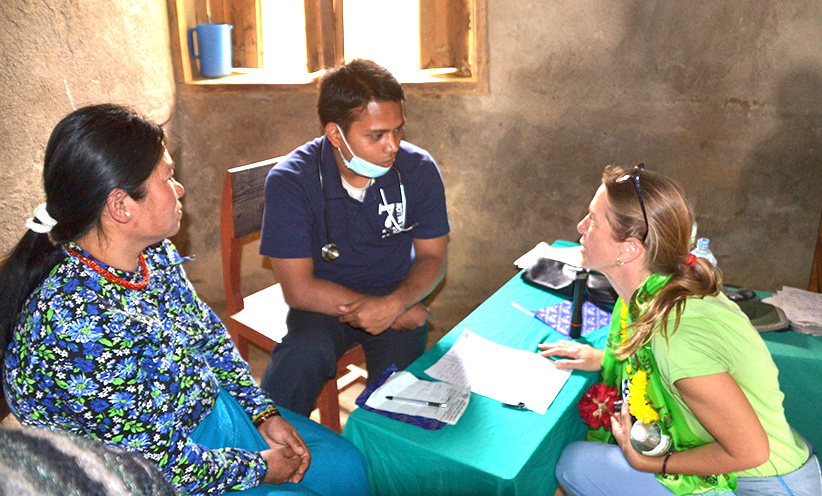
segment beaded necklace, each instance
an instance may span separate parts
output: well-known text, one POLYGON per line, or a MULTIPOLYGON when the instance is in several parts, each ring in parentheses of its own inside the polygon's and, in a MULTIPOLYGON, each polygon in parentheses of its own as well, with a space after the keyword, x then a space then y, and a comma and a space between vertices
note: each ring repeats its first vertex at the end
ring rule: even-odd
POLYGON ((150 276, 149 270, 143 254, 139 254, 139 265, 142 276, 142 280, 136 283, 125 280, 104 269, 97 263, 74 250, 66 243, 65 248, 67 252, 77 258, 79 261, 93 270, 110 282, 129 289, 136 290, 142 290, 146 288, 149 282, 150 276))

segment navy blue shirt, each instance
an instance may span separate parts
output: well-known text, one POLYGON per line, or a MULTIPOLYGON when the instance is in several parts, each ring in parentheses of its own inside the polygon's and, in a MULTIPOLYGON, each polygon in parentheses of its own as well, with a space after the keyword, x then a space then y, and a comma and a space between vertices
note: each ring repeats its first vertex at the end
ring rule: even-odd
POLYGON ((363 203, 352 199, 343 187, 331 143, 323 136, 309 142, 295 150, 269 172, 265 185, 266 200, 259 253, 274 258, 313 258, 315 277, 333 282, 366 294, 385 294, 404 280, 414 260, 412 239, 433 239, 449 233, 443 181, 435 161, 425 150, 403 141, 391 170, 368 187, 363 203), (332 262, 324 261, 320 251, 329 240, 339 247, 340 257, 332 262), (410 231, 383 237, 384 230, 393 226, 389 214, 401 225, 414 228, 410 231), (401 182, 405 191, 405 212, 402 211, 401 182), (326 209, 331 233, 327 235, 324 209, 326 209), (319 167, 321 167, 323 184, 321 188, 319 167), (317 159, 322 150, 321 164, 317 159))

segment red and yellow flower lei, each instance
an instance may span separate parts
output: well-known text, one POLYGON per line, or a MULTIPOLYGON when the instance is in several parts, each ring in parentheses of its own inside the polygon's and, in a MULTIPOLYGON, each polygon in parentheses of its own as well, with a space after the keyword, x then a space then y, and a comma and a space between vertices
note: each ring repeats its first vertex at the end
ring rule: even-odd
POLYGON ((579 413, 585 423, 593 429, 597 429, 603 426, 606 430, 610 430, 611 422, 611 417, 614 412, 614 403, 618 397, 618 393, 617 389, 603 383, 599 383, 591 386, 583 396, 578 404, 579 413))
MULTIPOLYGON (((583 396, 578 405, 580 415, 588 426, 592 429, 604 428, 610 431, 610 418, 614 413, 614 402, 619 396, 617 389, 602 383, 592 386, 583 396)), ((658 412, 649 403, 647 392, 647 376, 644 370, 640 369, 633 373, 630 363, 625 363, 625 369, 630 381, 629 387, 630 399, 629 403, 631 415, 647 424, 660 419, 658 412)), ((620 310, 621 340, 623 344, 628 341, 627 327, 628 305, 623 302, 620 310)))

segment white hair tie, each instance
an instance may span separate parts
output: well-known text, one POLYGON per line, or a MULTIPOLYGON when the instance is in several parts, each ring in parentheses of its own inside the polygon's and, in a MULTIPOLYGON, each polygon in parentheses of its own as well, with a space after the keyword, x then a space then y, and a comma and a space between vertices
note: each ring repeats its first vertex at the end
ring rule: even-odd
POLYGON ((27 219, 25 226, 29 229, 40 234, 46 234, 50 232, 53 227, 57 224, 57 221, 55 220, 48 214, 45 203, 44 203, 37 206, 34 210, 34 217, 27 219))

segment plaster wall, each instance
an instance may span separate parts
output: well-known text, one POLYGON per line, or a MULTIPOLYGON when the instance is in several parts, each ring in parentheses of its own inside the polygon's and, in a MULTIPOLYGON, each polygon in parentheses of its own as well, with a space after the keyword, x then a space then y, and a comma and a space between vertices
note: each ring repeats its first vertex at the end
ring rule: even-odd
POLYGON ((5 0, 0 3, 0 165, 0 250, 4 253, 11 249, 23 234, 25 219, 31 217, 33 208, 45 199, 42 186, 42 163, 48 137, 58 121, 74 109, 89 104, 109 102, 131 105, 157 122, 169 121, 173 112, 175 90, 169 42, 166 0, 5 0))
MULTIPOLYGON (((541 240, 577 239, 576 226, 598 185, 603 166, 612 163, 630 166, 640 162, 681 182, 696 208, 699 234, 709 237, 727 282, 771 291, 786 285, 807 288, 813 246, 822 208, 822 4, 813 0, 790 2, 695 2, 560 0, 556 1, 488 0, 490 93, 477 95, 408 95, 406 139, 427 148, 440 163, 445 182, 452 228, 447 279, 433 306, 438 331, 448 330, 516 272, 511 262, 541 240)), ((186 245, 199 256, 189 271, 204 298, 215 303, 221 301, 217 208, 222 175, 227 168, 283 154, 320 133, 313 94, 250 92, 220 95, 196 93, 180 88, 176 118, 182 137, 181 170, 188 189, 186 245)), ((257 272, 262 283, 270 277, 262 265, 257 272)))

